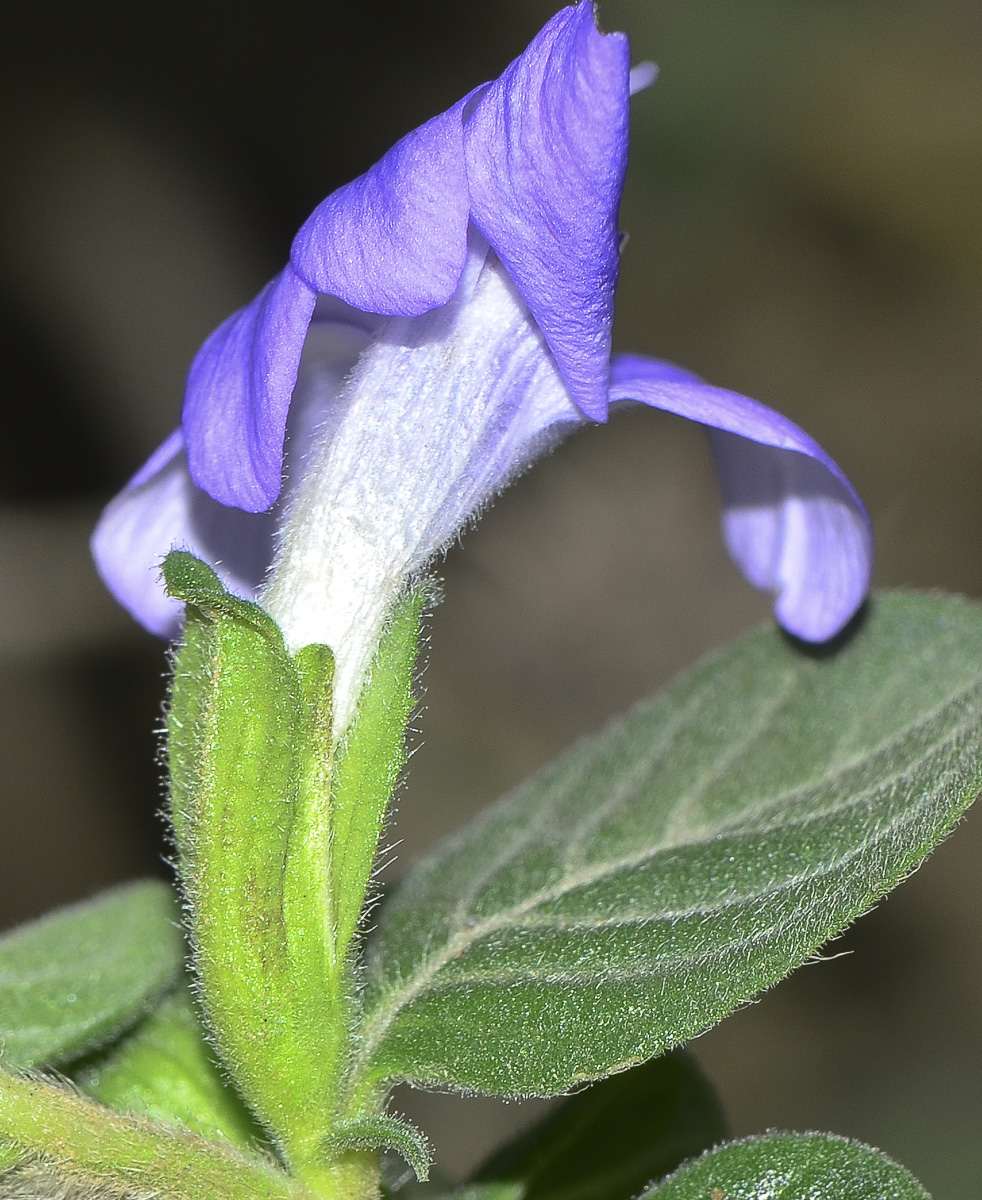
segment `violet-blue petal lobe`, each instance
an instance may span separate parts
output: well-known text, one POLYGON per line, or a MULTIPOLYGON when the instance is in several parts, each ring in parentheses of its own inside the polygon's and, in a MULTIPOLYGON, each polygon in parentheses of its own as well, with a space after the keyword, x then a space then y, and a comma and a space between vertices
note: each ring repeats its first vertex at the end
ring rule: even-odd
POLYGON ((482 96, 464 125, 464 147, 473 219, 512 277, 547 341, 574 402, 584 414, 599 421, 606 418, 611 325, 618 266, 617 214, 627 156, 630 60, 628 42, 624 34, 601 35, 597 29, 591 0, 561 10, 482 96))
POLYGON ((653 85, 657 79, 659 72, 658 66, 650 61, 644 61, 637 64, 631 69, 629 79, 629 93, 633 96, 653 85))
POLYGON ((253 513, 220 503, 191 481, 182 429, 174 432, 104 510, 91 542, 99 573, 124 607, 152 632, 171 638, 177 634, 183 606, 166 595, 160 576, 160 564, 172 547, 187 549, 214 567, 227 587, 242 597, 255 598, 272 561, 275 533, 312 441, 338 419, 338 399, 346 379, 371 338, 377 320, 344 305, 336 298, 320 297, 305 343, 286 433, 285 488, 276 504, 268 511, 253 513))
POLYGON ((871 529, 867 513, 847 478, 817 443, 785 417, 744 396, 708 385, 693 375, 669 364, 634 355, 619 355, 612 364, 611 401, 633 400, 698 421, 707 427, 718 468, 723 496, 723 532, 729 552, 753 585, 776 594, 775 613, 786 630, 807 641, 822 642, 837 634, 858 609, 868 590, 873 557, 871 529))
POLYGON ((280 492, 284 430, 303 346, 316 301, 316 293, 288 266, 246 307, 234 314, 213 332, 197 354, 189 374, 182 419, 191 474, 196 484, 218 501, 256 514, 269 508, 280 492))
POLYGON ((465 260, 469 201, 464 165, 461 120, 466 99, 407 135, 362 176, 332 193, 316 208, 295 237, 291 253, 293 268, 317 292, 333 295, 358 308, 383 315, 419 315, 447 301, 454 292, 465 260))
POLYGON ((108 588, 123 607, 151 632, 164 637, 173 637, 177 632, 182 605, 167 596, 159 582, 159 563, 175 537, 180 542, 184 529, 184 484, 180 467, 184 458, 182 433, 178 429, 167 439, 127 485, 106 507, 92 535, 90 546, 97 570, 108 588))
POLYGON ((178 634, 184 605, 168 596, 161 582, 160 566, 167 553, 174 547, 187 549, 213 565, 228 588, 247 598, 254 598, 271 556, 275 520, 267 514, 253 515, 218 503, 192 483, 188 470, 182 433, 179 428, 164 442, 145 465, 105 509, 92 536, 91 549, 99 573, 114 596, 147 630, 171 639, 178 634))

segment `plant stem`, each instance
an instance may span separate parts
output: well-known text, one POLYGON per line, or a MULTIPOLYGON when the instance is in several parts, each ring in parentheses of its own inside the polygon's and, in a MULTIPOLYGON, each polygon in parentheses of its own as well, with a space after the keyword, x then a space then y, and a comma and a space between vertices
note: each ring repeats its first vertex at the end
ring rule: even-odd
POLYGON ((376 1150, 351 1149, 345 1151, 330 1161, 325 1161, 321 1155, 304 1163, 292 1164, 295 1174, 312 1200, 377 1200, 380 1195, 380 1153, 376 1150))

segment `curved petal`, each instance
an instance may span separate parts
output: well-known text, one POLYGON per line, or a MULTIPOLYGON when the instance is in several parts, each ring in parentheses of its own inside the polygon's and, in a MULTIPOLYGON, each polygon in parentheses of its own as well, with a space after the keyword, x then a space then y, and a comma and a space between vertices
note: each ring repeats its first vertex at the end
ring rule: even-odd
POLYGON ((636 355, 616 356, 612 369, 611 401, 634 400, 698 421, 707 427, 719 470, 724 503, 723 530, 728 549, 751 583, 777 595, 775 610, 780 623, 792 634, 812 642, 824 641, 838 633, 861 605, 869 586, 873 552, 870 522, 863 505, 841 470, 810 437, 783 416, 741 395, 707 385, 693 375, 671 365, 636 355))
POLYGON ((182 419, 191 474, 196 484, 219 502, 255 513, 269 508, 280 492, 284 431, 304 342, 317 297, 289 266, 250 303, 216 329, 198 352, 189 374, 182 419))
POLYGON ((213 565, 229 588, 250 599, 263 578, 272 552, 273 520, 270 514, 253 515, 220 504, 191 483, 180 429, 168 438, 135 477, 105 509, 92 536, 91 548, 98 571, 119 602, 144 626, 160 636, 175 637, 179 629, 183 605, 167 595, 160 580, 160 564, 173 547, 186 548, 213 565))
POLYGON ((511 275, 551 348, 573 400, 585 415, 602 421, 606 415, 613 296, 618 270, 617 214, 627 156, 630 61, 627 39, 623 34, 601 35, 596 28, 592 1, 585 0, 556 14, 529 46, 482 95, 463 129, 472 218, 511 275))
POLYGON ((172 637, 176 633, 182 606, 167 596, 160 583, 160 563, 172 532, 183 528, 184 488, 175 460, 184 458, 182 434, 179 428, 167 439, 138 473, 105 508, 91 537, 90 546, 97 570, 108 588, 123 607, 150 631, 164 637, 172 637))
POLYGON ((103 512, 92 539, 92 551, 101 576, 123 606, 152 632, 169 637, 176 635, 183 606, 166 595, 160 577, 160 563, 172 547, 187 548, 213 566, 228 587, 246 598, 254 598, 273 558, 274 534, 302 468, 303 459, 316 436, 324 436, 340 418, 338 399, 344 380, 371 339, 368 330, 335 300, 320 306, 307 336, 286 432, 285 486, 278 503, 268 512, 252 513, 220 503, 192 482, 181 429, 171 435, 103 512))
POLYGON ((361 177, 335 191, 317 207, 296 235, 291 253, 292 265, 300 277, 318 292, 335 295, 357 308, 384 315, 419 315, 447 301, 453 293, 465 261, 469 200, 463 157, 461 114, 467 98, 406 136, 361 177))
POLYGON ((456 293, 448 304, 419 317, 390 318, 363 355, 311 445, 278 542, 277 558, 262 602, 280 626, 290 650, 312 643, 328 644, 335 651, 334 714, 337 730, 349 721, 394 597, 405 583, 456 537, 488 501, 545 449, 585 419, 570 399, 541 333, 513 283, 479 234, 473 231, 471 252, 456 293))

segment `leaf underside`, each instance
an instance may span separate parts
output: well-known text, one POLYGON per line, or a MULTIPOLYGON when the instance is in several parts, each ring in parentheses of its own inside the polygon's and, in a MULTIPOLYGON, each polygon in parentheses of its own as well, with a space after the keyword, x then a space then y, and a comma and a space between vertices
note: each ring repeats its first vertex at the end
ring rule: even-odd
POLYGON ((771 627, 750 635, 538 773, 413 869, 385 908, 369 947, 363 1029, 354 1078, 366 1090, 396 1079, 503 1094, 554 1094, 650 1057, 699 1033, 796 967, 906 876, 945 835, 982 787, 982 609, 934 594, 887 594, 874 600, 856 633, 836 651, 808 652, 771 627))
POLYGON ((830 1134, 771 1133, 724 1145, 681 1167, 674 1175, 642 1196, 640 1200, 930 1200, 928 1194, 907 1170, 876 1150, 830 1134))
POLYGON ((0 1039, 3 1067, 18 1068, 58 1064, 94 1048, 132 1025, 176 978, 185 952, 171 889, 161 882, 146 880, 115 888, 83 903, 60 909, 36 921, 15 929, 0 939, 0 1039))

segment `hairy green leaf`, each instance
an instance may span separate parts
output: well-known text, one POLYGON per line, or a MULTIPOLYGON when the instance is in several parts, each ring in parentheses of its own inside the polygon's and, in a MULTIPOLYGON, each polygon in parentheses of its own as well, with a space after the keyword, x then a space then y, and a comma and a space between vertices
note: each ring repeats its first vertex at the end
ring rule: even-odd
POLYGON ((724 1145, 683 1166, 665 1182, 646 1193, 642 1200, 930 1200, 928 1194, 908 1171, 876 1150, 830 1134, 772 1133, 724 1145))
POLYGON ((805 651, 771 627, 750 635, 538 773, 412 870, 380 919, 367 966, 363 1029, 353 1076, 354 1088, 369 1094, 396 1079, 510 1094, 551 1094, 646 1059, 697 1034, 786 974, 906 876, 951 828, 982 786, 982 609, 937 595, 895 594, 875 599, 855 635, 835 649, 805 651))
POLYGON ((71 1069, 71 1078, 84 1092, 114 1110, 192 1130, 204 1137, 230 1141, 247 1150, 263 1142, 262 1133, 236 1093, 225 1083, 213 1053, 205 1041, 189 991, 183 985, 170 994, 120 1042, 71 1069))
POLYGON ((429 1144, 424 1134, 407 1120, 383 1114, 337 1122, 324 1142, 324 1150, 331 1159, 350 1149, 384 1149, 397 1151, 412 1168, 418 1180, 423 1182, 427 1181, 432 1154, 429 1144))
POLYGON ((173 981, 179 971, 185 950, 171 891, 163 882, 142 881, 109 890, 89 901, 57 910, 0 938, 0 1042, 3 1066, 24 1067, 61 1063, 113 1038, 132 1024, 173 981))
MULTIPOLYGON (((305 1196, 301 1188, 266 1158, 241 1152, 228 1143, 218 1144, 186 1131, 155 1125, 138 1117, 118 1114, 64 1087, 40 1078, 18 1077, 0 1069, 0 1144, 18 1149, 24 1160, 1 1185, 0 1195, 39 1198, 46 1195, 132 1199, 137 1196, 151 1196, 160 1200, 271 1200, 305 1196)), ((9 1165, 9 1151, 5 1149, 0 1165, 9 1165)))
POLYGON ((521 1184, 522 1200, 626 1200, 691 1157, 722 1140, 727 1132, 716 1096, 691 1056, 679 1050, 594 1084, 563 1102, 550 1116, 496 1153, 474 1176, 477 1183, 505 1181, 521 1184))

